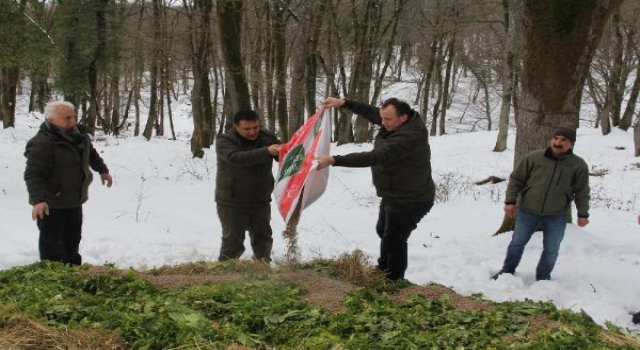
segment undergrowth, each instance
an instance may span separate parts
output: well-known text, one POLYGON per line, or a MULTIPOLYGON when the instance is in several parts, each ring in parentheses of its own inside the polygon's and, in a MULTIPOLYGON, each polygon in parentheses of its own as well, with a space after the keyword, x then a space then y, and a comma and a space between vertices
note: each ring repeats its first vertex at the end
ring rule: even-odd
MULTIPOLYGON (((208 273, 223 273, 229 269, 239 274, 240 278, 222 283, 207 282, 167 289, 152 284, 132 270, 122 271, 111 268, 90 272, 87 266, 71 267, 56 263, 37 263, 0 272, 0 331, 16 317, 27 317, 52 328, 116 332, 124 346, 134 349, 227 349, 231 348, 260 349, 636 349, 633 340, 612 343, 604 334, 614 334, 625 339, 621 332, 602 329, 587 314, 558 310, 552 303, 525 302, 491 303, 491 307, 478 310, 458 308, 446 293, 434 298, 417 294, 400 301, 392 294, 402 289, 360 287, 342 296, 343 311, 333 313, 311 304, 305 297, 309 291, 300 283, 278 277, 280 270, 252 269, 239 262, 240 268, 199 268, 193 265, 187 270, 208 273)), ((334 274, 341 263, 338 258, 336 265, 326 260, 300 267, 334 274)), ((159 269, 148 273, 172 275, 170 271, 159 269)), ((202 262, 202 266, 219 266, 202 262)))

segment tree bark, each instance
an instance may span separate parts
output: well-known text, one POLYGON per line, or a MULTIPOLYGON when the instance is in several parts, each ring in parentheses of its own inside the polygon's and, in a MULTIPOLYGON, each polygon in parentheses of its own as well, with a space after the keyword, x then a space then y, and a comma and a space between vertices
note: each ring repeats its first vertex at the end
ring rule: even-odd
POLYGON ((495 152, 503 152, 507 147, 509 121, 511 109, 511 102, 513 90, 514 68, 513 62, 514 58, 513 49, 514 31, 511 23, 511 18, 510 14, 511 10, 509 0, 502 0, 504 37, 504 47, 502 53, 502 83, 501 106, 498 125, 498 133, 496 143, 493 150, 495 152))
POLYGON ((150 96, 148 116, 144 130, 142 135, 149 141, 151 137, 158 118, 158 93, 160 62, 162 58, 163 51, 162 28, 162 14, 160 4, 160 0, 152 0, 153 14, 153 50, 149 72, 150 78, 150 96))
POLYGON ((594 0, 569 4, 560 0, 552 1, 524 0, 524 51, 522 77, 521 111, 516 132, 516 143, 514 163, 516 163, 532 150, 547 147, 552 131, 559 126, 576 128, 578 124, 578 115, 582 90, 592 57, 603 33, 603 29, 614 10, 621 4, 622 0, 594 0))
POLYGON ((238 0, 217 0, 216 5, 217 20, 219 27, 220 43, 220 47, 223 59, 223 65, 225 68, 225 76, 227 99, 230 109, 226 111, 228 117, 239 110, 251 109, 251 102, 247 80, 244 70, 245 64, 241 49, 243 6, 243 2, 238 0))

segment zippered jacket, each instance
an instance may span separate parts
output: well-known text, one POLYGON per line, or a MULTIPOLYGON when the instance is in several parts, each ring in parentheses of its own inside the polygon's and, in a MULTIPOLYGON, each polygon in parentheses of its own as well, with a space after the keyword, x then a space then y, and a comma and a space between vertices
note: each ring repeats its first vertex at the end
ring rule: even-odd
POLYGON ((417 113, 413 115, 405 122, 392 131, 386 130, 382 124, 382 120, 379 113, 380 108, 349 100, 345 100, 343 107, 363 117, 380 128, 374 140, 374 148, 370 151, 334 156, 335 161, 334 166, 357 167, 371 167, 373 182, 378 196, 386 199, 403 202, 433 202, 435 197, 435 187, 432 177, 432 172, 430 160, 430 149, 427 129, 417 113))
POLYGON ((88 188, 93 178, 90 168, 101 174, 109 172, 108 168, 93 146, 82 125, 77 126, 82 136, 82 143, 81 147, 63 138, 44 123, 42 123, 37 134, 27 142, 25 153, 27 160, 24 177, 29 195, 29 204, 34 205, 45 201, 51 209, 66 209, 81 206, 88 198, 88 188))
POLYGON ((274 186, 274 179, 272 171, 272 164, 275 157, 268 152, 268 146, 281 143, 274 134, 266 130, 261 129, 257 140, 250 140, 243 138, 235 129, 231 129, 225 133, 218 136, 216 140, 217 166, 215 201, 223 205, 241 207, 248 207, 271 202, 271 196, 274 186))
POLYGON ((505 204, 517 204, 519 208, 540 215, 555 215, 564 214, 569 210, 572 200, 576 203, 578 217, 587 218, 589 214, 590 189, 589 184, 589 167, 583 159, 572 153, 572 150, 557 158, 550 148, 543 150, 537 150, 530 153, 518 164, 511 174, 507 190, 505 204))

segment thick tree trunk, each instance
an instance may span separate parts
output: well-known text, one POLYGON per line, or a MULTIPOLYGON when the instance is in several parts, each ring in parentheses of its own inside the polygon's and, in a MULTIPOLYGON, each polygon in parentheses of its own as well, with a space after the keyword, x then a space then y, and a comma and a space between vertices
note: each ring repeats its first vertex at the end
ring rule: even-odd
POLYGON ((291 132, 288 127, 286 88, 286 37, 285 39, 286 31, 287 16, 286 9, 278 4, 274 3, 272 8, 273 20, 273 36, 272 34, 273 44, 272 48, 274 63, 274 77, 275 81, 274 94, 274 102, 275 118, 280 129, 280 135, 283 140, 288 140, 291 132))
MULTIPOLYGON (((364 15, 358 19, 359 11, 357 7, 353 7, 353 16, 355 23, 355 36, 356 44, 354 52, 354 59, 353 70, 349 87, 348 98, 358 101, 368 102, 370 97, 371 85, 371 79, 373 71, 373 64, 379 39, 382 5, 380 0, 366 0, 364 7, 364 15)), ((368 142, 371 138, 370 132, 371 128, 370 123, 362 117, 358 116, 354 126, 354 142, 359 143, 368 142)))
MULTIPOLYGON (((547 147, 553 130, 559 126, 571 127, 575 129, 578 125, 578 118, 582 91, 593 55, 602 35, 603 29, 613 11, 621 4, 622 0, 595 0, 569 4, 558 0, 554 1, 523 0, 523 12, 524 50, 523 54, 522 87, 516 131, 515 165, 531 151, 547 147)), ((512 230, 512 221, 505 217, 497 233, 512 230)))
POLYGON ((289 105, 289 112, 288 129, 293 133, 303 124, 305 117, 305 100, 306 93, 302 87, 306 87, 305 70, 307 59, 309 54, 311 26, 314 18, 315 1, 303 1, 299 9, 298 18, 294 31, 295 35, 291 50, 291 85, 289 105))
MULTIPOLYGON (((620 121, 619 128, 626 131, 631 125, 633 116, 635 112, 637 102, 640 91, 640 69, 637 69, 635 78, 631 90, 625 110, 620 121)), ((638 55, 638 59, 640 60, 640 55, 638 55)))
POLYGON ((190 38, 190 51, 192 67, 192 71, 194 82, 191 93, 192 111, 194 127, 191 140, 191 150, 194 157, 202 158, 204 155, 203 148, 208 148, 213 142, 214 133, 213 124, 213 113, 211 101, 211 93, 209 81, 209 57, 211 49, 211 14, 213 7, 212 0, 194 0, 192 9, 189 14, 190 38))
POLYGON ((524 0, 524 50, 522 80, 521 111, 516 134, 515 164, 532 150, 547 147, 552 132, 557 126, 577 127, 581 93, 591 60, 602 35, 603 29, 613 11, 621 4, 622 0, 597 0, 568 4, 558 1, 550 1, 524 0))
POLYGON ((104 60, 107 53, 107 27, 106 12, 109 5, 109 0, 94 0, 96 24, 96 45, 94 51, 93 58, 89 66, 88 73, 89 89, 90 93, 89 100, 89 109, 87 114, 83 121, 88 133, 95 134, 96 122, 98 116, 100 103, 99 104, 98 88, 100 72, 104 65, 104 60))
POLYGON ((221 49, 225 70, 226 91, 228 99, 229 108, 226 112, 228 117, 239 110, 251 109, 251 102, 248 85, 244 69, 244 61, 241 48, 243 2, 238 0, 216 0, 217 12, 217 21, 219 26, 220 42, 221 49))
POLYGON ((151 59, 151 63, 149 71, 150 79, 150 95, 148 116, 144 130, 142 135, 148 140, 150 140, 155 126, 157 122, 158 114, 158 90, 159 80, 160 60, 162 60, 163 49, 162 34, 162 18, 161 13, 160 0, 152 0, 153 8, 153 43, 154 47, 151 59))
POLYGON ((2 91, 0 91, 0 114, 4 128, 15 127, 15 109, 17 92, 17 88, 19 77, 19 67, 11 67, 9 68, 4 68, 0 69, 0 87, 2 87, 2 91))

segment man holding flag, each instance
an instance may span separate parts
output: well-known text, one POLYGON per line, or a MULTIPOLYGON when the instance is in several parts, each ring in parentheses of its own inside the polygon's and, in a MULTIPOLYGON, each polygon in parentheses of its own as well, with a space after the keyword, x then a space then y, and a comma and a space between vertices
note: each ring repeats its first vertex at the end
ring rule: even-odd
POLYGON ((266 262, 271 262, 272 238, 272 230, 270 225, 271 213, 271 196, 274 186, 274 178, 272 172, 272 162, 279 155, 281 141, 272 133, 260 127, 258 114, 252 110, 241 110, 234 115, 233 128, 218 136, 216 141, 217 169, 215 199, 222 228, 222 239, 219 260, 238 259, 244 252, 245 231, 249 232, 254 259, 266 262))
POLYGON ((410 235, 420 221, 432 208, 435 195, 435 186, 432 178, 427 130, 418 113, 405 102, 394 98, 387 99, 379 108, 358 102, 330 97, 322 103, 325 108, 343 107, 363 117, 380 128, 371 151, 355 153, 339 156, 318 156, 318 169, 323 169, 330 165, 349 167, 371 167, 373 181, 377 194, 381 199, 376 231, 381 240, 378 268, 383 271, 389 280, 403 280, 407 264, 407 242, 410 235))

